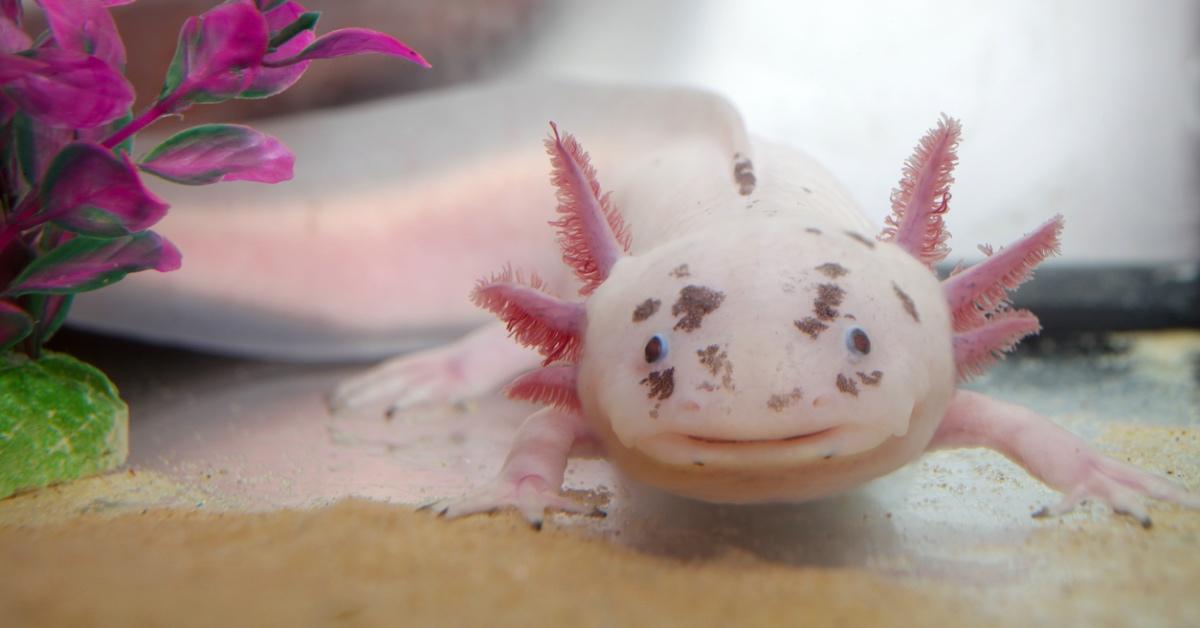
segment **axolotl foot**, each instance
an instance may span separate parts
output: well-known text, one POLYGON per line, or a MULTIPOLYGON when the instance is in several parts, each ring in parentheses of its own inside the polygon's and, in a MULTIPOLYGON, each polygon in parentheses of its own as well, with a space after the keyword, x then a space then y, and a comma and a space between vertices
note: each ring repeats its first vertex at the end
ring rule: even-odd
POLYGON ((593 506, 562 495, 560 491, 569 454, 575 446, 590 439, 590 433, 577 412, 551 407, 531 414, 518 430, 513 446, 497 477, 462 497, 441 500, 421 508, 432 510, 449 519, 514 507, 536 530, 541 528, 547 510, 604 517, 604 512, 593 506))
POLYGON ((1019 464, 1049 486, 1063 492, 1064 496, 1058 503, 1038 509, 1033 516, 1041 518, 1066 514, 1089 499, 1110 506, 1115 513, 1132 517, 1147 529, 1153 525, 1145 505, 1149 498, 1200 509, 1200 496, 1173 482, 1101 454, 1081 439, 1031 410, 992 399, 977 393, 959 390, 930 447, 945 448, 980 446, 992 448, 1019 464))
POLYGON ((390 416, 407 409, 428 404, 454 403, 481 395, 497 388, 516 374, 537 364, 537 354, 511 343, 502 324, 489 324, 453 343, 446 346, 399 356, 340 383, 329 399, 330 408, 336 412, 359 407, 381 401, 387 402, 385 413, 390 416))
POLYGON ((1151 528, 1152 522, 1146 508, 1147 498, 1176 503, 1191 508, 1200 508, 1200 495, 1190 493, 1184 488, 1165 479, 1089 450, 1081 453, 1081 459, 1074 464, 1072 483, 1063 487, 1065 495, 1058 503, 1045 506, 1034 513, 1034 517, 1050 517, 1068 513, 1090 499, 1108 505, 1115 513, 1132 517, 1145 528, 1151 528))
POLYGON ((528 476, 515 481, 501 477, 461 497, 444 499, 422 507, 422 510, 430 510, 446 518, 455 518, 483 513, 488 513, 510 508, 515 509, 535 529, 541 530, 547 511, 554 511, 600 517, 607 515, 604 511, 596 507, 560 494, 557 489, 538 476, 528 476))

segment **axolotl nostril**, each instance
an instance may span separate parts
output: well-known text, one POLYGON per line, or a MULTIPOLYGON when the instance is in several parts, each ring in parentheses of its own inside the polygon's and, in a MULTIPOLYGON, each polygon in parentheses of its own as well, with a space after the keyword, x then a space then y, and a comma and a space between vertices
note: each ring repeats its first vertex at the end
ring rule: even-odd
MULTIPOLYGON (((626 474, 677 494, 715 502, 799 501, 843 491, 884 475, 936 448, 982 446, 996 449, 1066 496, 1043 514, 1066 513, 1085 499, 1096 499, 1149 524, 1144 497, 1200 507, 1200 497, 1164 479, 1103 456, 1077 437, 1029 410, 956 388, 957 383, 982 371, 1040 325, 1032 313, 1009 306, 1007 297, 1043 259, 1058 252, 1062 218, 1054 217, 1009 246, 993 251, 983 262, 939 279, 933 267, 949 253, 944 223, 961 125, 944 116, 906 163, 882 231, 874 230, 821 167, 792 149, 749 141, 733 117, 722 142, 705 137, 664 146, 614 176, 611 191, 604 191, 587 155, 573 137, 552 125, 547 147, 558 197, 557 233, 564 265, 580 282, 578 299, 552 296, 540 276, 508 268, 476 285, 472 299, 501 318, 508 336, 541 354, 541 366, 515 378, 507 394, 547 405, 524 422, 498 479, 468 495, 435 504, 448 517, 514 506, 538 526, 547 508, 576 512, 593 510, 559 493, 568 456, 580 444, 595 443, 626 474)), ((489 330, 463 342, 458 358, 495 348, 504 334, 489 330)), ((404 359, 411 366, 436 364, 421 355, 404 359)), ((493 365, 486 372, 500 378, 507 369, 493 365)), ((527 364, 515 358, 509 371, 527 364)))

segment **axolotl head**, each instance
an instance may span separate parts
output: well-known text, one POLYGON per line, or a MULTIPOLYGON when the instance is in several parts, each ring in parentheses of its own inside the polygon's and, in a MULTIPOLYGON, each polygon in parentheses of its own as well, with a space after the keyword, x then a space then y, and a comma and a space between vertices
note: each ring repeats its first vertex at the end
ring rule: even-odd
MULTIPOLYGON (((978 265, 940 282, 930 268, 947 253, 941 224, 959 130, 956 121, 945 119, 918 147, 893 198, 893 213, 879 238, 830 224, 807 224, 780 211, 769 218, 718 223, 630 256, 630 236, 621 216, 601 192, 587 157, 568 134, 547 140, 560 200, 558 227, 565 260, 583 283, 584 303, 562 300, 543 294, 536 275, 528 282, 510 270, 479 285, 475 301, 502 316, 518 341, 539 348, 546 357, 545 367, 521 377, 510 386, 509 394, 580 412, 601 440, 608 456, 630 476, 677 493, 712 501, 737 502, 807 499, 843 490, 901 467, 925 451, 953 394, 956 379, 975 374, 1037 327, 1036 317, 1008 306, 1004 292, 1024 280, 1036 263, 1056 250, 1060 218, 978 265)), ((764 201, 789 205, 783 197, 764 201)))
POLYGON ((955 386, 949 313, 938 281, 925 266, 894 244, 877 242, 858 233, 774 220, 762 220, 695 233, 639 256, 622 257, 587 301, 587 326, 578 379, 578 393, 585 413, 605 438, 609 454, 648 482, 702 498, 732 501, 813 497, 893 470, 924 450, 955 386))

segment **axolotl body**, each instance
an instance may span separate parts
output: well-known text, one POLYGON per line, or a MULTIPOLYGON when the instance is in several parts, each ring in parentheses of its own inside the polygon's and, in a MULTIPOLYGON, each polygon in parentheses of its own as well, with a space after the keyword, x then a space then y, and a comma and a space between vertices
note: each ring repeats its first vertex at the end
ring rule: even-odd
POLYGON ((793 149, 748 139, 735 113, 721 117, 727 131, 667 144, 616 172, 608 189, 575 138, 553 126, 547 145, 558 202, 556 227, 563 264, 559 268, 505 269, 479 282, 471 298, 503 321, 450 347, 401 357, 342 385, 333 398, 338 408, 389 394, 398 408, 430 396, 430 391, 482 390, 512 378, 507 394, 547 405, 524 422, 498 478, 469 494, 432 505, 452 517, 513 506, 539 527, 547 509, 586 513, 593 509, 560 494, 564 470, 571 452, 595 446, 628 476, 674 493, 712 502, 801 501, 844 491, 891 472, 935 448, 982 446, 996 449, 1065 496, 1039 514, 1065 513, 1086 499, 1098 500, 1149 525, 1145 496, 1200 507, 1200 497, 1160 477, 1105 457, 1077 437, 1029 410, 956 388, 958 382, 978 374, 1040 326, 1032 313, 1010 307, 1007 297, 1043 259, 1057 252, 1063 220, 1055 217, 1011 245, 989 253, 984 261, 939 279, 933 266, 949 253, 944 223, 961 125, 946 116, 921 140, 905 167, 883 230, 875 230, 823 168, 793 149), (579 295, 555 296, 547 286, 561 286, 565 271, 575 274, 579 295), (540 355, 515 349, 508 337, 540 355))

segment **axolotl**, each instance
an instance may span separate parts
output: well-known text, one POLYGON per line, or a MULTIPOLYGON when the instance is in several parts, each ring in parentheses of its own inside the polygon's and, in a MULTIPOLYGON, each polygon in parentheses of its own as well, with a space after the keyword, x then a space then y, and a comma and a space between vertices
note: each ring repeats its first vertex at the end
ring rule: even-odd
POLYGON ((594 509, 561 494, 564 471, 571 452, 597 448, 626 475, 675 494, 712 502, 738 503, 810 500, 854 488, 936 449, 979 446, 995 449, 1065 496, 1035 515, 1063 514, 1090 498, 1150 526, 1145 497, 1200 507, 1200 497, 1171 482, 1104 456, 1073 434, 1030 410, 956 387, 981 372, 1040 326, 1035 314, 1012 307, 1007 298, 1043 259, 1058 252, 1063 219, 1057 215, 1010 245, 987 253, 985 260, 940 279, 934 266, 949 253, 945 223, 961 125, 944 115, 906 162, 882 229, 876 231, 820 166, 792 149, 747 139, 735 116, 723 142, 704 139, 669 144, 633 163, 607 188, 577 140, 553 124, 546 142, 558 204, 554 222, 563 265, 523 270, 508 266, 477 283, 471 298, 502 321, 447 348, 405 356, 345 383, 334 396, 335 406, 353 405, 387 394, 401 407, 436 390, 482 390, 513 377, 506 394, 545 405, 522 424, 498 478, 464 496, 430 505, 448 518, 512 507, 539 528, 548 509, 587 514, 594 509), (549 288, 568 270, 575 276, 578 295, 555 296, 549 288), (506 347, 507 337, 538 352, 538 359, 506 347))

